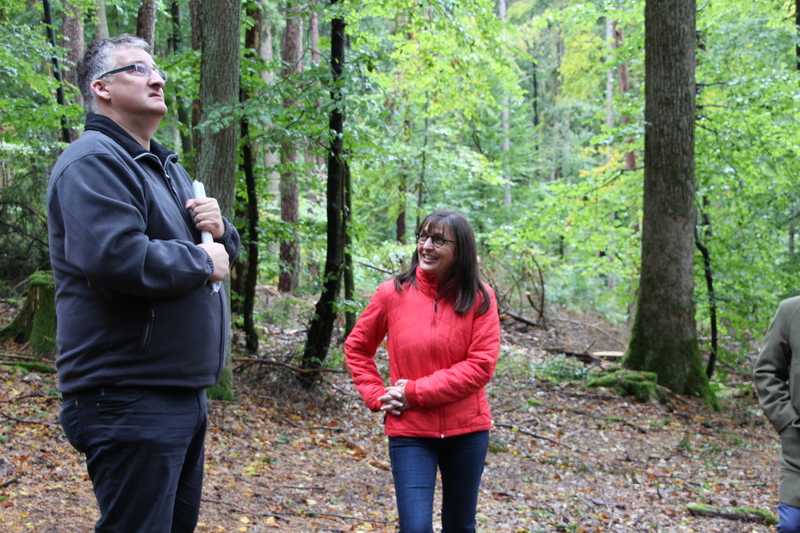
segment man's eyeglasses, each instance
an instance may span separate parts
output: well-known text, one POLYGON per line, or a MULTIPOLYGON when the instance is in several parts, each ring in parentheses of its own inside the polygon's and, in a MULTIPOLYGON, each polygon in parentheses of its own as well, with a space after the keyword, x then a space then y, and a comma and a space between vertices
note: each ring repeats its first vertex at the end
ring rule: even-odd
POLYGON ((130 65, 129 65, 105 72, 95 79, 99 79, 105 76, 122 72, 132 70, 139 75, 150 77, 152 71, 155 71, 166 84, 168 78, 165 71, 156 67, 151 67, 144 63, 135 63, 130 65))
POLYGON ((419 232, 417 236, 418 243, 422 245, 430 238, 434 247, 436 248, 440 248, 446 243, 455 243, 456 241, 444 238, 442 234, 430 235, 424 232, 419 232))

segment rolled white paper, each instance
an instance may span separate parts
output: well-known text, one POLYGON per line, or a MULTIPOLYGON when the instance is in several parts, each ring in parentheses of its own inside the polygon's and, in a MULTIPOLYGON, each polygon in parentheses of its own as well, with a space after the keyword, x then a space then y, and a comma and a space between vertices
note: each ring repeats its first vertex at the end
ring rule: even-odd
MULTIPOLYGON (((193 187, 194 197, 197 199, 206 197, 205 189, 203 183, 197 180, 193 180, 193 187)), ((201 231, 201 241, 204 243, 213 243, 213 237, 209 231, 201 231)), ((221 282, 220 281, 212 282, 212 292, 216 292, 219 290, 221 282)))

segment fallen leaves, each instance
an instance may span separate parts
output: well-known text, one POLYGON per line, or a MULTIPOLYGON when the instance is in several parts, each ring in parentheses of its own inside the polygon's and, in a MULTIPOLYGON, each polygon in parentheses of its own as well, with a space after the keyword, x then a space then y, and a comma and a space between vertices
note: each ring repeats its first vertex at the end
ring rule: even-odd
MULTIPOLYGON (((754 398, 745 396, 726 398, 723 414, 709 413, 700 402, 685 399, 669 412, 656 405, 571 386, 537 381, 528 371, 532 359, 552 356, 531 343, 531 337, 505 333, 504 358, 488 391, 496 425, 491 435, 497 445, 487 457, 479 502, 478 525, 480 532, 523 533, 561 531, 595 532, 678 531, 768 532, 769 526, 714 517, 694 516, 685 507, 691 503, 774 510, 777 504, 778 442, 761 415, 754 398)), ((295 532, 396 531, 396 513, 390 465, 380 416, 367 411, 346 374, 329 373, 317 391, 308 393, 294 383, 292 373, 282 365, 249 365, 236 373, 238 398, 235 402, 211 402, 204 491, 198 532, 295 532)), ((53 532, 89 531, 98 515, 84 463, 63 437, 57 418, 59 407, 53 375, 29 375, 17 369, 4 369, 0 376, 0 531, 53 532)), ((302 343, 302 331, 293 337, 283 330, 280 342, 302 343)), ((379 355, 378 365, 385 370, 385 354, 379 355)))

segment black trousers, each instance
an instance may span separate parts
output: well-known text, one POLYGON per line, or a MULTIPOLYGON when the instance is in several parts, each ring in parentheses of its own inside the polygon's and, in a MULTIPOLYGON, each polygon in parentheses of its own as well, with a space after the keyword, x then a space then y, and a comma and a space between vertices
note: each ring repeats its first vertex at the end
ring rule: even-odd
POLYGON ((78 451, 86 455, 87 467, 101 515, 95 526, 95 533, 191 533, 197 524, 202 489, 205 435, 207 426, 207 411, 205 391, 179 388, 110 387, 95 389, 64 395, 60 420, 69 441, 78 451))

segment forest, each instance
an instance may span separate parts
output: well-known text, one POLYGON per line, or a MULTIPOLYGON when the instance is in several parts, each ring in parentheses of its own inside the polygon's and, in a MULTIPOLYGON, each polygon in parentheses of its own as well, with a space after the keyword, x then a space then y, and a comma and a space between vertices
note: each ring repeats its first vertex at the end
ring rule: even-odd
MULTIPOLYGON (((51 168, 64 148, 82 133, 84 115, 75 69, 86 45, 106 36, 130 32, 150 42, 157 65, 167 72, 168 114, 155 135, 217 199, 242 236, 242 248, 230 280, 234 343, 229 370, 272 368, 281 389, 295 379, 303 390, 329 386, 343 365, 342 342, 379 283, 408 267, 419 221, 436 208, 463 212, 476 230, 482 276, 496 292, 504 327, 530 337, 532 331, 568 352, 597 362, 596 350, 617 351, 626 370, 656 374, 662 403, 695 401, 696 417, 715 417, 741 378, 747 383, 759 345, 780 300, 797 294, 798 145, 800 134, 800 3, 779 0, 586 0, 391 0, 364 2, 349 0, 268 2, 264 0, 6 0, 0 11, 0 298, 16 310, 28 293, 30 276, 49 270, 45 192, 51 168), (591 316, 602 340, 584 339, 567 348, 554 336, 579 320, 591 316)), ((739 409, 741 427, 754 424, 756 402, 750 386, 750 407, 739 409)), ((553 510, 547 524, 578 528, 577 521, 553 510)), ((366 447, 345 439, 343 447, 374 461, 366 447)), ((230 375, 219 397, 232 400, 230 375)), ((537 529, 514 521, 519 532, 537 529)))

